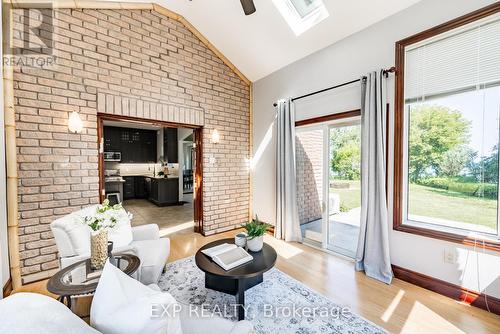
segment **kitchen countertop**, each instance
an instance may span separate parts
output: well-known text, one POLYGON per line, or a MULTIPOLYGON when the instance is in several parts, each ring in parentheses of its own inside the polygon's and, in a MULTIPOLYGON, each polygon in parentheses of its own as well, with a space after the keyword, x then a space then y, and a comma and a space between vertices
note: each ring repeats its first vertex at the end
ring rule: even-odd
MULTIPOLYGON (((120 175, 123 177, 137 176, 141 176, 149 178, 160 179, 165 179, 165 177, 161 176, 156 176, 141 174, 128 174, 124 175, 120 175)), ((177 179, 180 177, 176 175, 174 175, 166 177, 169 179, 177 179)))
POLYGON ((105 178, 105 183, 123 183, 126 181, 124 180, 106 180, 105 178))
POLYGON ((154 177, 152 176, 142 175, 145 177, 157 179, 177 179, 180 177, 176 176, 167 176, 169 177, 158 176, 154 177))

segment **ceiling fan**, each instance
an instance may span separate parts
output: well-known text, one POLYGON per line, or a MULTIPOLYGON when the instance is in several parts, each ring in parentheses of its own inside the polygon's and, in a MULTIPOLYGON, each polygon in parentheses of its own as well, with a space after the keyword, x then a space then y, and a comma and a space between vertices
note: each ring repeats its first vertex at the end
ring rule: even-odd
POLYGON ((256 8, 253 0, 240 0, 242 6, 244 11, 245 15, 249 15, 253 14, 256 10, 256 8))
MULTIPOLYGON (((242 6, 244 11, 245 15, 249 15, 253 14, 256 10, 256 8, 253 0, 240 0, 242 6)), ((191 1, 193 0, 188 0, 191 1)))

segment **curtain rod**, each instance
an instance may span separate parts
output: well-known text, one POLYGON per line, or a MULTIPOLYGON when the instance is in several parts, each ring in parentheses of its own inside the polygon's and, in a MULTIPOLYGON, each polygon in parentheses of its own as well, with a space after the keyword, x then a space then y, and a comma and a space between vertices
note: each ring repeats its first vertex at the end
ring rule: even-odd
MULTIPOLYGON (((304 98, 321 93, 334 89, 338 88, 355 83, 361 81, 361 79, 357 79, 355 80, 354 80, 337 85, 333 86, 320 90, 316 91, 300 96, 291 99, 292 102, 300 99, 304 98)), ((393 73, 397 71, 395 67, 390 67, 392 68, 382 70, 383 75, 387 78, 389 74, 389 73, 393 73)), ((276 101, 273 105, 275 108, 277 105, 276 101)), ((361 78, 365 78, 367 77, 363 77, 361 78)))

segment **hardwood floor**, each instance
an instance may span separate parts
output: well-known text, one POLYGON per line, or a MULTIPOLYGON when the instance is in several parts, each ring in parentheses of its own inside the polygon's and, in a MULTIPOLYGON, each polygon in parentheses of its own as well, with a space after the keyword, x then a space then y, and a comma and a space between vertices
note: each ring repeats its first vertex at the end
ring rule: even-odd
MULTIPOLYGON (((500 317, 477 308, 465 305, 433 292, 396 279, 390 286, 366 277, 363 273, 355 272, 352 262, 298 243, 288 243, 266 236, 265 241, 274 246, 278 254, 277 268, 341 305, 349 306, 356 313, 394 333, 500 333, 500 317)), ((183 230, 170 235, 171 249, 170 262, 193 255, 199 247, 209 242, 220 238, 233 236, 238 231, 233 231, 207 237, 194 233, 190 230, 183 230)), ((33 291, 47 293, 45 289, 46 280, 25 286, 17 291, 33 291)))

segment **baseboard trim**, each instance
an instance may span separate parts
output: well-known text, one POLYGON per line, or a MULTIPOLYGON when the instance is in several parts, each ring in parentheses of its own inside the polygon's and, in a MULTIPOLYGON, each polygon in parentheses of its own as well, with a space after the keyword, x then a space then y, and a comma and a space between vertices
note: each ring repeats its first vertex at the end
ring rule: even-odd
POLYGON ((12 282, 11 278, 9 278, 3 288, 3 295, 2 295, 4 298, 9 296, 12 292, 13 288, 12 286, 12 282))
POLYGON ((489 311, 500 316, 500 299, 471 290, 466 289, 462 287, 436 278, 394 265, 392 265, 393 272, 395 277, 410 283, 435 292, 440 294, 476 307, 487 310, 489 306, 489 311))

